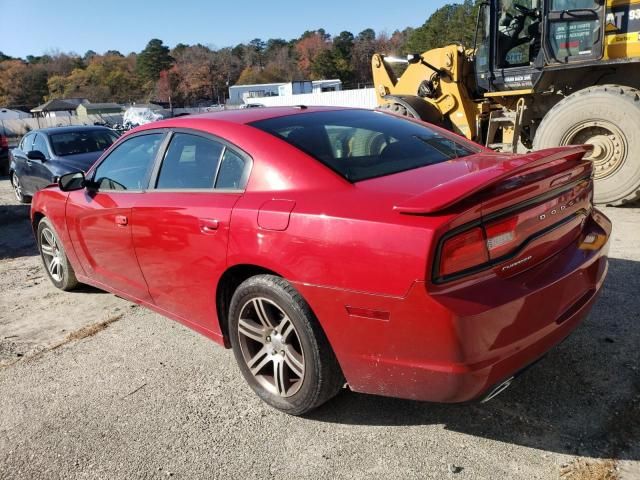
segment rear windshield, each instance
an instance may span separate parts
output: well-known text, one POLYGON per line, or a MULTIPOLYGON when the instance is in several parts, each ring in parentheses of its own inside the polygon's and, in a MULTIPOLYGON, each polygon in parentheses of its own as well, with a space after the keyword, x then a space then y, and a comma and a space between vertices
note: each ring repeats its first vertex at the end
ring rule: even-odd
POLYGON ((314 157, 350 181, 354 182, 392 174, 478 153, 474 148, 447 135, 441 134, 426 126, 395 116, 380 112, 365 110, 338 110, 340 111, 315 112, 286 116, 253 122, 251 125, 280 138, 314 157))
POLYGON ((51 133, 50 138, 52 147, 55 154, 59 156, 63 156, 102 151, 106 150, 117 138, 116 134, 107 130, 93 130, 89 131, 69 132, 52 134, 51 133))

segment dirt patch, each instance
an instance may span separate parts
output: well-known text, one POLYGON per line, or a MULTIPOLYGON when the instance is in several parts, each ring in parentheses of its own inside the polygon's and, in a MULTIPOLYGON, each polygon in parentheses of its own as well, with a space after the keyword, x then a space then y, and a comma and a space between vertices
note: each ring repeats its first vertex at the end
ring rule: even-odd
POLYGON ((566 466, 561 469, 560 478, 563 480, 618 480, 619 478, 616 464, 613 460, 595 461, 587 461, 579 459, 574 462, 566 466))
POLYGON ((26 354, 21 352, 17 351, 18 346, 13 342, 0 341, 0 356, 8 354, 16 358, 12 361, 0 363, 0 368, 7 367, 23 359, 28 360, 38 357, 48 351, 55 350, 71 342, 81 340, 93 336, 107 328, 111 324, 123 318, 123 313, 110 317, 103 321, 91 325, 85 326, 68 334, 63 340, 53 344, 48 347, 40 347, 26 354))
POLYGON ((110 318, 109 318, 102 322, 87 326, 80 329, 69 334, 65 339, 65 340, 55 345, 52 349, 56 349, 72 341, 75 341, 90 337, 105 329, 112 323, 119 320, 123 317, 123 314, 119 314, 110 318))
POLYGON ((27 207, 15 205, 6 178, 0 183, 0 220, 0 463, 11 478, 150 478, 176 472, 176 478, 322 478, 481 479, 640 480, 640 390, 637 348, 640 344, 638 283, 640 267, 640 209, 608 209, 614 223, 609 276, 600 298, 589 317, 564 343, 553 350, 540 366, 532 369, 512 388, 487 405, 473 407, 425 404, 345 392, 309 418, 292 418, 274 412, 256 399, 237 371, 232 354, 174 323, 117 297, 89 287, 65 293, 53 288, 42 268, 29 223, 27 207))
POLYGON ((103 328, 95 325, 109 324, 108 320, 128 310, 130 303, 90 287, 84 287, 72 293, 63 292, 52 287, 42 267, 29 218, 29 205, 18 205, 7 179, 1 179, 0 184, 0 293, 0 367, 13 364, 23 359, 32 357, 66 342, 69 336, 86 335, 103 328))

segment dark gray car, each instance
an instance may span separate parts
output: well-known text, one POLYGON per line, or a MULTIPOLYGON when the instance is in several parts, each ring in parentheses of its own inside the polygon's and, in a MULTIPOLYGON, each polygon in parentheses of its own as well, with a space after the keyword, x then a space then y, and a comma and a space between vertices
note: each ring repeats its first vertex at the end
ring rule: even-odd
POLYGON ((35 192, 55 182, 58 177, 67 173, 78 171, 86 171, 118 137, 117 133, 107 127, 91 126, 70 126, 35 130, 25 135, 17 147, 10 152, 10 176, 16 198, 23 203, 28 203, 35 192))

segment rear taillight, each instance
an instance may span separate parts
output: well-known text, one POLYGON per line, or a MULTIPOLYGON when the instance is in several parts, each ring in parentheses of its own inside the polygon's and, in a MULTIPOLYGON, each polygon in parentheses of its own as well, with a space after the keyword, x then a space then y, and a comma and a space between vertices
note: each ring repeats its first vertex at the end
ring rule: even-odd
MULTIPOLYGON (((442 278, 468 270, 507 257, 528 239, 539 233, 542 226, 551 223, 555 219, 542 223, 546 218, 548 204, 544 203, 523 212, 482 225, 473 228, 446 239, 443 244, 440 256, 439 276, 442 278)), ((554 212, 556 216, 556 210, 552 209, 548 214, 554 212)))
POLYGON ((574 187, 552 198, 533 205, 524 206, 521 210, 484 220, 458 233, 451 232, 445 235, 440 247, 437 266, 434 270, 435 281, 440 282, 502 262, 515 255, 532 239, 556 228, 561 224, 569 221, 578 214, 585 216, 590 207, 591 183, 582 181, 574 187))
POLYGON ((6 136, 2 135, 0 135, 0 148, 8 148, 8 140, 6 136))
POLYGON ((487 239, 487 248, 491 259, 497 258, 507 253, 517 245, 518 239, 517 228, 518 230, 518 217, 512 217, 505 220, 501 220, 488 225, 485 228, 487 239))
POLYGON ((486 224, 485 228, 490 259, 494 260, 510 253, 527 239, 539 232, 542 227, 550 225, 564 218, 575 204, 575 200, 571 201, 566 204, 559 203, 557 198, 530 208, 515 215, 486 224))
POLYGON ((441 277, 451 275, 477 266, 489 261, 484 232, 480 226, 472 229, 448 238, 443 244, 441 251, 439 273, 441 277))

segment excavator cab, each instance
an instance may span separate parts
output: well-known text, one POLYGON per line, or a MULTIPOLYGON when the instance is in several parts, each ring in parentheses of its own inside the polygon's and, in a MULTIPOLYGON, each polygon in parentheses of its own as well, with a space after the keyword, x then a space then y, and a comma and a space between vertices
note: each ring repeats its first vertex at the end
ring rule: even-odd
POLYGON ((480 4, 476 35, 476 63, 475 68, 478 93, 533 89, 545 69, 573 63, 597 60, 603 58, 604 46, 603 42, 606 9, 603 0, 494 0, 480 4))

